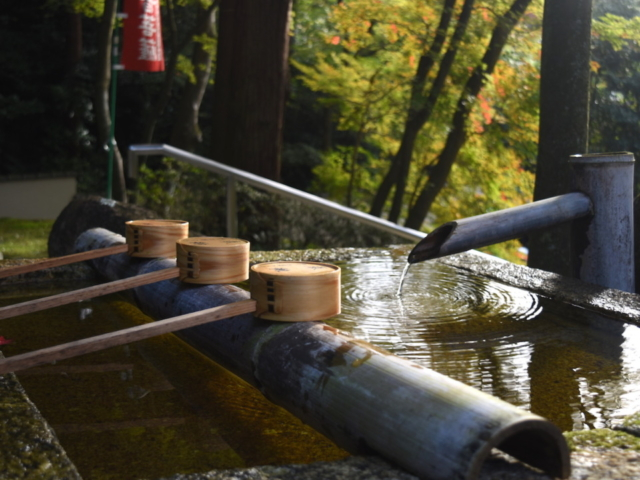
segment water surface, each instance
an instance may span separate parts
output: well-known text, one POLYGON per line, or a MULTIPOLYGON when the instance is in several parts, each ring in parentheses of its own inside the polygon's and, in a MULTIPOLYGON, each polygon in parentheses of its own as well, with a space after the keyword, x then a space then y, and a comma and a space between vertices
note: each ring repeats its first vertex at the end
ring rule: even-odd
POLYGON ((607 427, 624 416, 640 410, 640 329, 592 313, 580 308, 561 303, 435 262, 425 262, 413 265, 406 276, 401 296, 397 295, 399 281, 406 264, 405 249, 385 251, 342 265, 342 314, 328 323, 406 358, 548 418, 564 430, 607 427))

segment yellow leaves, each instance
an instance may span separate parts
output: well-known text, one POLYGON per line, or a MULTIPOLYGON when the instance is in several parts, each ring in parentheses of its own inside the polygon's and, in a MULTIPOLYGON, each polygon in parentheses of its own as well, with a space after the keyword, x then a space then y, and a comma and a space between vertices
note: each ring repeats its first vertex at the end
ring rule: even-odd
POLYGON ((189 58, 184 55, 180 54, 178 57, 177 66, 177 71, 181 74, 187 77, 190 83, 194 84, 196 83, 196 79, 195 75, 194 66, 189 58))
POLYGON ((598 72, 601 66, 600 63, 594 60, 591 60, 590 63, 590 68, 591 72, 596 73, 598 72))
POLYGON ((628 43, 638 45, 640 42, 640 17, 635 17, 627 19, 623 17, 611 14, 606 14, 605 16, 593 21, 592 27, 594 36, 598 36, 599 40, 608 41, 617 52, 621 49, 628 43))

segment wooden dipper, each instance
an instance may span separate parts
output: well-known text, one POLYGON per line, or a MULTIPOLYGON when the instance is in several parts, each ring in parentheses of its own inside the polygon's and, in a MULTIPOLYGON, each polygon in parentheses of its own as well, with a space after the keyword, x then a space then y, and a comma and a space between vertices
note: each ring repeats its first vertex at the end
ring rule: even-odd
POLYGON ((330 264, 311 262, 266 262, 251 266, 250 284, 251 298, 257 301, 256 317, 263 319, 290 322, 323 320, 339 314, 341 306, 340 291, 340 268, 330 264))
POLYGON ((249 242, 238 239, 230 239, 218 237, 195 237, 190 239, 183 239, 178 242, 174 242, 172 253, 179 258, 177 267, 161 269, 153 272, 55 295, 0 308, 0 320, 39 311, 137 287, 169 279, 178 278, 186 282, 205 284, 219 284, 239 282, 248 279, 249 242), (185 252, 192 250, 199 252, 189 257, 185 252))
POLYGON ((177 253, 177 264, 180 269, 180 280, 188 283, 203 284, 220 284, 240 282, 249 279, 249 257, 250 243, 245 240, 235 238, 215 237, 194 237, 179 240, 176 245, 177 253))
POLYGON ((134 220, 125 222, 126 236, 127 243, 64 256, 46 259, 26 265, 22 265, 0 269, 0 279, 20 274, 28 273, 48 268, 55 267, 126 252, 135 257, 155 258, 160 257, 175 257, 175 242, 188 236, 188 222, 180 220, 134 220))
POLYGON ((176 242, 180 240, 188 237, 188 222, 180 220, 133 220, 125 222, 126 234, 126 239, 129 255, 134 257, 149 258, 172 258, 176 256, 176 242))
MULTIPOLYGON (((179 330, 247 313, 251 313, 260 318, 289 322, 321 320, 340 313, 340 268, 329 264, 306 262, 268 262, 255 265, 251 268, 252 298, 147 324, 63 344, 6 358, 0 360, 0 374, 16 371, 55 361, 73 357, 179 330)), ((179 268, 163 270, 180 272, 179 268)))

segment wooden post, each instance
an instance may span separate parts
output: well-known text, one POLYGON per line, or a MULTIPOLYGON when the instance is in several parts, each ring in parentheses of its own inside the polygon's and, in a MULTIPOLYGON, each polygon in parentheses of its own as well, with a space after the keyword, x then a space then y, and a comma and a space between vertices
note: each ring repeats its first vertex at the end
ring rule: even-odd
MULTIPOLYGON (((569 450, 560 430, 542 418, 519 409, 494 397, 348 336, 321 322, 282 323, 256 319, 250 313, 235 318, 233 322, 215 322, 179 331, 180 337, 258 389, 273 402, 285 408, 341 446, 354 453, 375 452, 418 476, 435 480, 475 479, 493 447, 497 447, 521 460, 554 476, 566 478, 570 473, 569 450)), ((163 282, 152 286, 142 286, 134 290, 135 300, 144 312, 157 320, 249 298, 248 292, 234 286, 218 285, 189 286, 178 282, 163 282)), ((128 258, 111 257, 91 262, 97 270, 114 280, 137 269, 139 274, 176 265, 174 260, 133 261, 128 258)), ((117 241, 117 236, 104 230, 91 230, 81 235, 76 243, 78 249, 94 248, 117 241)))

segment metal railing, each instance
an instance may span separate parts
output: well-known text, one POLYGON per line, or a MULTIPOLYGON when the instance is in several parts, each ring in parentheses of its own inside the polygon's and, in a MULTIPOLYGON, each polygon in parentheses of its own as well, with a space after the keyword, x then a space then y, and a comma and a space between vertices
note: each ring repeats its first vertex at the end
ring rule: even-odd
POLYGON ((418 241, 425 237, 426 233, 403 227, 388 221, 336 203, 277 182, 249 173, 165 144, 139 144, 129 146, 128 157, 128 177, 137 179, 138 169, 138 157, 143 156, 160 155, 182 161, 226 177, 227 181, 226 198, 226 221, 227 237, 237 237, 238 233, 236 187, 236 182, 240 181, 262 190, 291 199, 299 201, 303 203, 376 228, 383 231, 411 241, 418 241))

